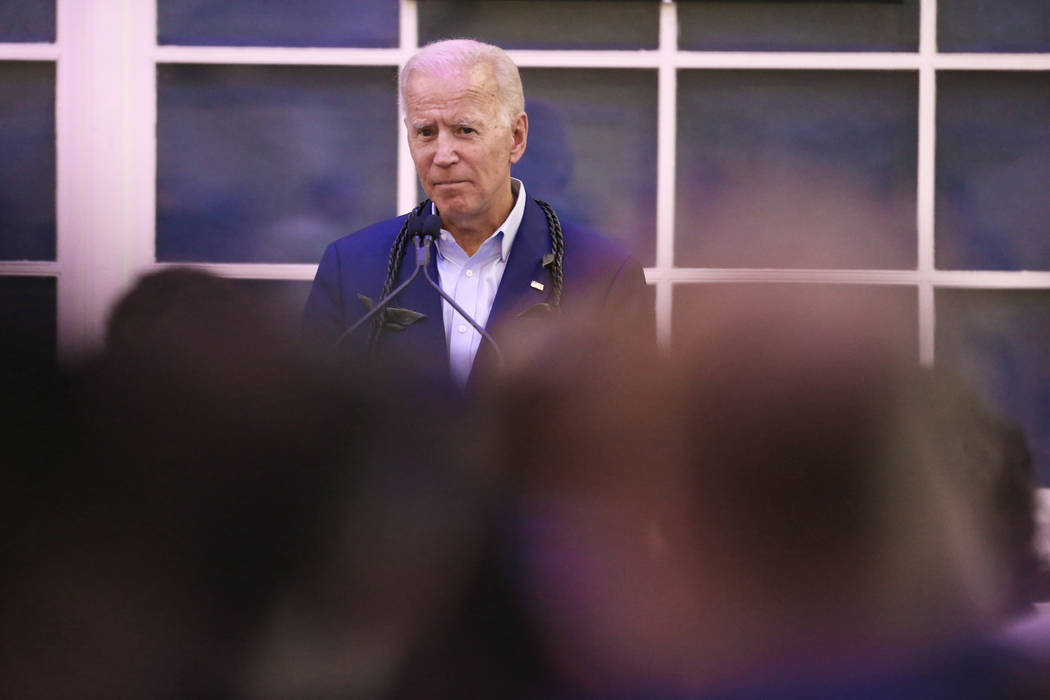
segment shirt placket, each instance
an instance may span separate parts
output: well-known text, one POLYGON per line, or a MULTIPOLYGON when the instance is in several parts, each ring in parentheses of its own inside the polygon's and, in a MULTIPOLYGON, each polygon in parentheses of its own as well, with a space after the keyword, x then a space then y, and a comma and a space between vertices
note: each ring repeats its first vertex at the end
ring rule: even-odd
MULTIPOLYGON (((462 380, 468 376, 472 358, 471 345, 477 332, 465 318, 453 310, 453 321, 450 336, 450 354, 456 364, 456 376, 462 380)), ((475 262, 468 260, 460 269, 453 297, 458 305, 473 317, 477 314, 478 275, 475 262)))

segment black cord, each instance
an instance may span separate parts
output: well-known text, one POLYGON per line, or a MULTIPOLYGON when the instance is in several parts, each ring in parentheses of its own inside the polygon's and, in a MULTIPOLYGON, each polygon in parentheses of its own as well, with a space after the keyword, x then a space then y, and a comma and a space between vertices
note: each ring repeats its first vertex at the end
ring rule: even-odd
POLYGON ((551 205, 544 201, 536 200, 537 204, 541 207, 546 217, 554 258, 549 268, 552 276, 552 289, 547 303, 556 310, 560 305, 564 285, 563 273, 564 240, 561 224, 551 205))

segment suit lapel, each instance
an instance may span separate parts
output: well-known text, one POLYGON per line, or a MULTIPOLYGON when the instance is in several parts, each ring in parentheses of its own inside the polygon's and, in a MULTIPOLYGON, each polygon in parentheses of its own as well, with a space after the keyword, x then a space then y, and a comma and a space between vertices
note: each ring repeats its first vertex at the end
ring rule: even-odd
MULTIPOLYGON (((512 328, 517 317, 531 307, 548 299, 550 288, 550 275, 543 265, 543 257, 550 249, 550 239, 545 216, 535 201, 528 197, 523 216, 492 306, 486 328, 498 342, 512 328), (542 291, 532 286, 534 281, 543 285, 542 291)), ((490 344, 483 340, 475 357, 474 368, 468 384, 472 384, 475 377, 494 364, 496 359, 495 353, 490 344)))
POLYGON ((530 197, 526 203, 525 211, 490 312, 487 328, 498 330, 503 323, 514 318, 533 305, 546 301, 549 294, 549 274, 543 266, 543 256, 550 250, 550 241, 546 220, 541 209, 530 197), (543 285, 542 291, 532 287, 533 280, 543 285))

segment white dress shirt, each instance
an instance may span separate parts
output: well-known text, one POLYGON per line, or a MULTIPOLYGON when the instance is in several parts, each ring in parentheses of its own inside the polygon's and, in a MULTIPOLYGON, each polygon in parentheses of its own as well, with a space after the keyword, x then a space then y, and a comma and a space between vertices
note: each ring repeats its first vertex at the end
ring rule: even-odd
MULTIPOLYGON (((526 197, 524 185, 512 177, 511 184, 516 200, 509 215, 497 230, 484 242, 473 256, 468 256, 447 230, 443 229, 436 244, 438 254, 437 263, 440 287, 481 326, 486 327, 492 305, 523 215, 526 197)), ((461 388, 468 380, 475 356, 482 341, 482 335, 446 301, 442 300, 444 326, 449 354, 451 376, 461 388)))

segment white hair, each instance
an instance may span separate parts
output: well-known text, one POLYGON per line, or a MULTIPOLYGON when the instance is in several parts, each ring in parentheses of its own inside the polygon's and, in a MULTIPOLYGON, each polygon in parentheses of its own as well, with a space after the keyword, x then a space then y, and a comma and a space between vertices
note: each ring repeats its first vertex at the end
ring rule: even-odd
POLYGON ((401 115, 405 115, 405 88, 410 78, 417 73, 431 73, 467 71, 479 65, 491 66, 496 83, 497 98, 505 119, 509 125, 518 114, 524 112, 524 95, 518 68, 504 50, 496 46, 469 39, 450 39, 429 43, 412 56, 401 70, 399 78, 399 104, 401 115))

